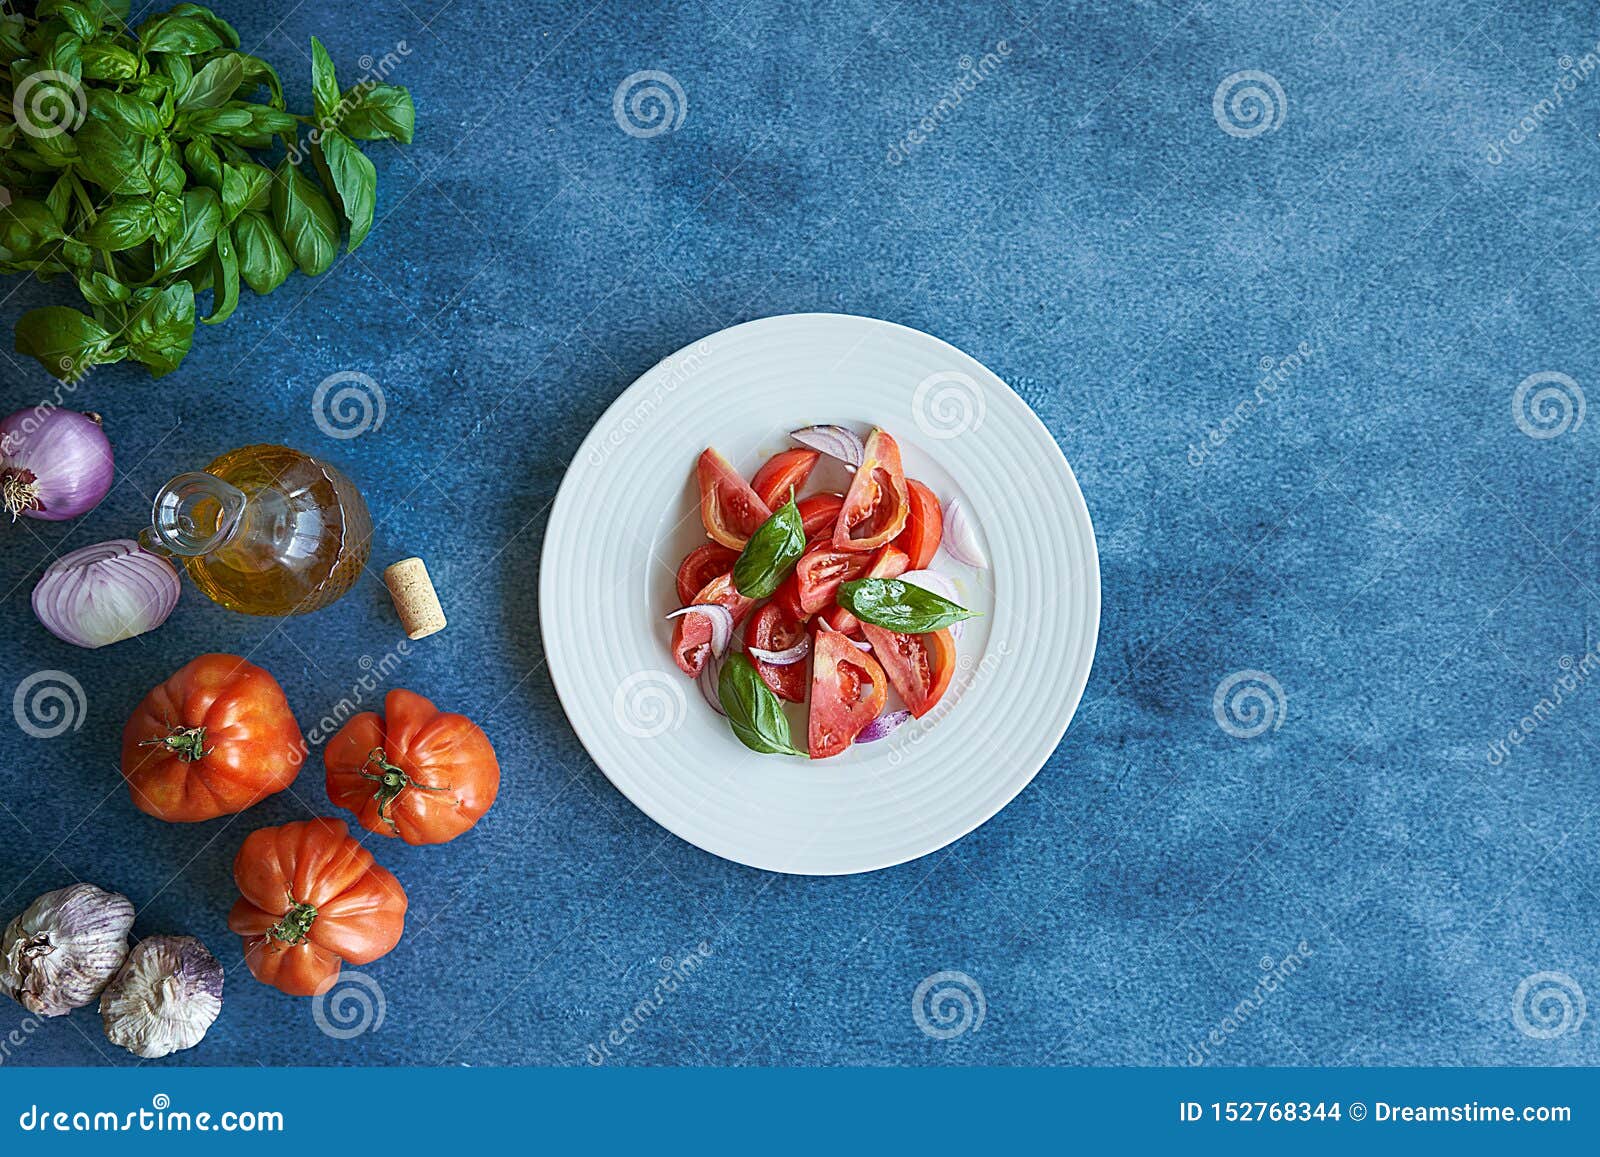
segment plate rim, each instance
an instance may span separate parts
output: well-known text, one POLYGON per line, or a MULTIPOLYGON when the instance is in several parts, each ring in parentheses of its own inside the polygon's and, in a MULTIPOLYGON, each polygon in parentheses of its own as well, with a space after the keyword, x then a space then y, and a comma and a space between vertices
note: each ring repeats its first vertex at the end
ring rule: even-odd
POLYGON ((908 863, 951 846, 991 820, 1031 784, 1061 744, 1082 703, 1097 655, 1102 611, 1102 584, 1097 535, 1086 497, 1061 445, 1030 404, 988 365, 944 339, 911 326, 866 315, 821 311, 805 311, 764 316, 729 325, 683 344, 655 362, 626 385, 592 424, 567 463, 551 504, 542 542, 538 580, 539 634, 546 667, 568 727, 595 766, 624 798, 665 832, 708 855, 760 871, 802 877, 829 877, 867 874, 908 863), (1067 481, 1069 493, 1087 529, 1084 560, 1090 579, 1086 592, 1089 628, 1083 668, 1068 698, 1068 706, 1043 758, 965 829, 936 845, 910 854, 890 854, 863 867, 805 870, 772 867, 704 846, 680 832, 633 794, 606 768, 576 724, 567 698, 577 692, 564 689, 551 650, 545 608, 556 578, 544 547, 565 503, 574 501, 578 466, 615 423, 611 419, 631 409, 630 397, 660 368, 701 345, 743 330, 805 320, 839 321, 904 332, 943 347, 975 363, 1014 398, 1054 452, 1067 481))

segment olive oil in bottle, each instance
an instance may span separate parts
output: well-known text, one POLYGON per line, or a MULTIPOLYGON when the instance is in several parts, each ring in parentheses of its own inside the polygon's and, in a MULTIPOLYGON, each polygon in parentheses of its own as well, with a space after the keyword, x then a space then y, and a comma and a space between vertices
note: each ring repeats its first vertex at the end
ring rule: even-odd
POLYGON ((182 474, 168 482, 155 497, 151 527, 141 534, 141 544, 154 552, 176 557, 202 592, 222 606, 242 613, 271 616, 307 613, 332 604, 353 586, 369 557, 372 525, 365 503, 353 484, 333 466, 288 447, 262 444, 244 447, 220 456, 202 471, 182 474))

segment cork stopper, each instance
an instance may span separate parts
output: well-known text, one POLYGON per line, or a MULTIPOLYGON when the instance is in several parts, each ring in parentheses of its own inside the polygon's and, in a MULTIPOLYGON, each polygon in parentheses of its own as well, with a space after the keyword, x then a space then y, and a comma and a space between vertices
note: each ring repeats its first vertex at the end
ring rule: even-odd
POLYGON ((418 640, 438 632, 446 626, 447 621, 423 560, 418 557, 411 557, 392 564, 384 571, 384 580, 390 592, 397 612, 409 639, 418 640))

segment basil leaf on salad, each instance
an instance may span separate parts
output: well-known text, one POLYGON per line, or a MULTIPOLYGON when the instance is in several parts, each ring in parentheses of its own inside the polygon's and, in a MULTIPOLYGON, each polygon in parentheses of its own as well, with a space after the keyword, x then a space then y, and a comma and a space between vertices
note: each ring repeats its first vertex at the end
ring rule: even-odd
POLYGON ((807 755, 792 746, 788 720, 777 697, 760 678, 747 657, 734 652, 727 660, 719 676, 718 697, 735 734, 748 748, 763 754, 807 755))
POLYGON ((806 540, 802 518, 792 494, 789 501, 762 524, 749 539, 733 568, 734 585, 740 595, 753 599, 767 598, 772 595, 804 552, 806 540))
POLYGON ((859 620, 902 634, 920 634, 935 631, 965 619, 976 617, 975 613, 918 586, 897 579, 868 578, 841 583, 836 600, 859 620))

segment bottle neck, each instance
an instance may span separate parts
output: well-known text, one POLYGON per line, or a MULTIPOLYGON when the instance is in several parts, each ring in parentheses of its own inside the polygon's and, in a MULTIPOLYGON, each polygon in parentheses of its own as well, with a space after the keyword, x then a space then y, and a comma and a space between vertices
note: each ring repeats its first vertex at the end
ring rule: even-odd
POLYGON ((245 512, 247 497, 242 491, 214 475, 203 472, 189 472, 177 476, 163 486, 154 499, 151 526, 140 534, 140 544, 158 554, 194 557, 210 553, 229 541, 238 531, 245 512))

